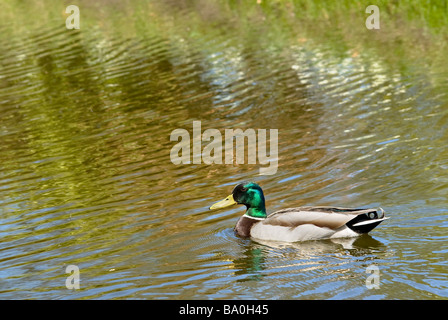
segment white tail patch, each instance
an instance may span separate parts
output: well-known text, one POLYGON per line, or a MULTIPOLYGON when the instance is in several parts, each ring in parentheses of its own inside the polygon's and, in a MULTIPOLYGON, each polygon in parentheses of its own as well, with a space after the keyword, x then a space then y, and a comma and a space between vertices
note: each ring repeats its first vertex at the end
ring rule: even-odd
POLYGON ((363 221, 359 222, 355 224, 353 224, 354 227, 358 226, 367 225, 373 223, 375 223, 386 220, 386 219, 390 219, 387 217, 380 219, 375 219, 363 221))

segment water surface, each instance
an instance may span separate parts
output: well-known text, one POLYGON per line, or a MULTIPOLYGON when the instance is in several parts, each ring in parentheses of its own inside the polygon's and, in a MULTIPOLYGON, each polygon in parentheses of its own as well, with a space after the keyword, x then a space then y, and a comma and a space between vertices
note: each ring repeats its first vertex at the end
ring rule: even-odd
MULTIPOLYGON (((220 25, 201 31, 183 32, 191 26, 190 15, 194 16, 195 8, 185 7, 166 13, 167 19, 154 22, 164 32, 105 32, 98 28, 65 29, 64 20, 48 20, 38 28, 16 30, 3 21, 0 43, 0 298, 8 299, 448 299, 447 257, 448 197, 448 109, 446 69, 433 69, 402 56, 400 66, 389 65, 377 51, 364 48, 355 54, 353 49, 289 34, 291 38, 273 43, 277 31, 265 28, 266 38, 259 37, 255 27, 246 33, 220 25), (391 218, 369 234, 356 239, 313 241, 293 244, 263 243, 236 237, 232 229, 244 207, 209 212, 208 206, 229 194, 236 183, 253 179, 263 187, 269 212, 293 206, 314 205, 382 207, 391 218), (193 121, 201 121, 202 129, 279 129, 277 174, 259 176, 260 164, 172 164, 170 133, 179 127, 191 132, 193 121), (79 266, 81 279, 80 290, 68 290, 65 285, 67 265, 79 266), (366 287, 367 268, 373 265, 380 271, 379 290, 366 287)), ((124 21, 137 24, 135 17, 124 21)))

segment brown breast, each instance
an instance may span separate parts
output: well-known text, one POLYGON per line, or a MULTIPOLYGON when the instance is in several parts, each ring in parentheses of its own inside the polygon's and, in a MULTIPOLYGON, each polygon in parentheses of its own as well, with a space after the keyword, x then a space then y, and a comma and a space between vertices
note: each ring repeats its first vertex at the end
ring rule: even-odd
POLYGON ((250 231, 251 229, 254 224, 259 222, 261 221, 257 219, 253 219, 244 215, 238 220, 238 221, 234 229, 235 232, 238 236, 243 237, 250 237, 250 231))

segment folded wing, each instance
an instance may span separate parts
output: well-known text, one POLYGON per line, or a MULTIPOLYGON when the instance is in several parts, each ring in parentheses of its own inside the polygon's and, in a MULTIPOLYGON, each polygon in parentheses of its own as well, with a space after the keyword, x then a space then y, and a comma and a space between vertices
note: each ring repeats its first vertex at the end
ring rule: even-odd
POLYGON ((319 206, 321 207, 303 207, 286 209, 278 211, 268 216, 262 223, 268 225, 294 228, 301 225, 310 224, 323 228, 328 228, 334 230, 338 229, 345 225, 346 225, 353 230, 360 233, 368 232, 385 219, 384 216, 384 211, 381 209, 358 209, 350 208, 328 207, 319 206))

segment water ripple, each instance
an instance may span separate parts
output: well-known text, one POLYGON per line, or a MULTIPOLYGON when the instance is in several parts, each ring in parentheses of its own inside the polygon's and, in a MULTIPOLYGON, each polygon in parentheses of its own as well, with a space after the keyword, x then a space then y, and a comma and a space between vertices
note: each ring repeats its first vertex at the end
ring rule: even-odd
MULTIPOLYGON (((425 68, 414 73, 397 70, 368 51, 354 57, 348 52, 336 55, 328 47, 309 42, 278 47, 257 38, 247 44, 238 32, 208 32, 202 37, 194 31, 184 33, 183 26, 173 26, 175 35, 148 33, 119 38, 97 31, 78 30, 68 35, 65 28, 53 25, 9 39, 0 36, 0 138, 0 240, 0 298, 55 299, 354 299, 447 298, 445 273, 446 183, 446 94, 431 84, 432 77, 441 78, 447 73, 427 74, 425 68), (319 241, 295 244, 257 242, 236 237, 232 230, 244 207, 208 212, 210 204, 226 196, 237 182, 250 179, 261 183, 266 193, 268 211, 303 205, 369 206, 383 205, 392 218, 372 235, 349 241, 319 241), (201 120, 202 129, 279 128, 279 169, 275 176, 258 176, 260 164, 174 165, 170 160, 170 132, 181 127, 192 133, 192 121, 201 120), (383 279, 381 290, 374 293, 365 287, 367 265, 379 265, 383 279), (65 288, 66 266, 73 264, 80 266, 82 290, 73 292, 65 288)), ((192 13, 184 7, 175 13, 193 19, 192 13)))

